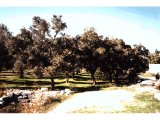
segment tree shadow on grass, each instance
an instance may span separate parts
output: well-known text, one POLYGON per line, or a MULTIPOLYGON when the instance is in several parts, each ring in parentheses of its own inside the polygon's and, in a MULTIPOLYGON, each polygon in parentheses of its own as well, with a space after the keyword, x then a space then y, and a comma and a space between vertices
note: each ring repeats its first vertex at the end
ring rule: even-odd
MULTIPOLYGON (((76 93, 90 91, 96 91, 101 90, 101 87, 99 86, 95 86, 81 87, 75 87, 61 86, 55 86, 54 89, 51 90, 57 90, 55 91, 60 90, 64 90, 68 88, 69 89, 70 89, 76 93)), ((7 87, 1 87, 0 89, 2 90, 9 89, 13 89, 26 90, 27 89, 32 90, 39 89, 35 86, 19 86, 17 87, 16 85, 15 87, 11 87, 5 88, 7 87)), ((51 89, 50 85, 49 84, 48 88, 51 89)))
POLYGON ((43 85, 48 85, 52 82, 46 81, 37 81, 25 80, 19 81, 21 80, 17 81, 11 80, 13 81, 9 80, 0 80, 0 84, 5 84, 3 83, 7 84, 11 84, 22 85, 32 85, 36 84, 43 85))
MULTIPOLYGON (((56 80, 55 84, 55 88, 53 89, 57 89, 62 90, 66 88, 68 88, 74 91, 80 92, 91 91, 96 91, 100 90, 105 87, 106 88, 109 83, 113 84, 116 82, 110 82, 107 80, 102 81, 104 80, 102 80, 98 81, 98 79, 95 87, 94 85, 93 87, 91 78, 84 77, 82 76, 76 75, 73 79, 68 82, 72 84, 68 86, 65 84, 66 82, 64 78, 66 77, 57 77, 59 78, 55 77, 54 79, 58 79, 58 81, 56 80), (81 84, 83 85, 80 85, 81 84)), ((11 87, 13 88, 22 89, 37 89, 37 87, 45 86, 51 89, 51 81, 49 80, 45 80, 45 78, 41 79, 26 79, 10 80, 0 80, 0 88, 4 87, 3 86, 2 84, 10 84, 7 86, 11 85, 9 86, 15 86, 17 87, 11 87), (18 88, 17 86, 19 86, 18 88)), ((115 84, 119 87, 122 87, 124 85, 123 80, 124 82, 124 78, 122 81, 120 79, 118 80, 122 82, 120 84, 118 83, 117 85, 117 83, 115 84)), ((89 76, 88 73, 87 75, 89 76)))
POLYGON ((77 81, 79 82, 75 81, 69 81, 69 83, 76 84, 94 84, 90 81, 77 81))
POLYGON ((88 81, 92 79, 90 78, 88 78, 80 76, 75 76, 73 79, 76 81, 88 81))

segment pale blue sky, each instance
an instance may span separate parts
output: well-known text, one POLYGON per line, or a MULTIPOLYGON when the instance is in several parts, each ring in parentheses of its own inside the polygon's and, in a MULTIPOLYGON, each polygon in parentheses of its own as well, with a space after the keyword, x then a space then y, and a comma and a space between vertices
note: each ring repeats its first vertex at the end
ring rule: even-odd
POLYGON ((29 28, 30 25, 32 25, 32 20, 33 16, 39 16, 45 19, 50 22, 51 19, 53 14, 63 15, 62 20, 67 23, 68 28, 64 31, 68 34, 74 36, 78 34, 82 34, 84 29, 88 27, 95 27, 96 31, 103 36, 119 38, 123 39, 127 44, 140 44, 140 43, 147 47, 151 52, 155 50, 155 49, 159 49, 160 50, 159 46, 160 34, 160 7, 0 7, 0 23, 3 23, 8 26, 9 30, 15 34, 17 34, 18 33, 20 28, 24 27, 29 28))

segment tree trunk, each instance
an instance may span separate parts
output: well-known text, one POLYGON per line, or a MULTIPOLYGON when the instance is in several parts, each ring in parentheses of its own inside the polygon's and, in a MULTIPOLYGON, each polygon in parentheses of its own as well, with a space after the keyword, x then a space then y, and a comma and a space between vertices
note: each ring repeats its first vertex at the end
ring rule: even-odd
POLYGON ((112 80, 112 74, 109 70, 108 75, 109 73, 109 81, 111 84, 112 80))
POLYGON ((69 81, 69 74, 67 70, 66 75, 66 83, 70 82, 69 81))
POLYGON ((75 76, 75 72, 72 72, 72 78, 76 77, 75 76))
POLYGON ((96 85, 96 81, 94 75, 94 73, 91 73, 91 77, 93 82, 94 87, 96 85))
POLYGON ((19 72, 19 76, 20 78, 24 78, 24 70, 21 69, 19 72))
POLYGON ((51 89, 53 90, 55 83, 53 77, 51 77, 51 89))
POLYGON ((92 66, 91 64, 91 68, 90 66, 89 70, 91 74, 91 78, 93 82, 94 87, 96 85, 96 81, 94 75, 97 69, 97 66, 93 64, 92 66))

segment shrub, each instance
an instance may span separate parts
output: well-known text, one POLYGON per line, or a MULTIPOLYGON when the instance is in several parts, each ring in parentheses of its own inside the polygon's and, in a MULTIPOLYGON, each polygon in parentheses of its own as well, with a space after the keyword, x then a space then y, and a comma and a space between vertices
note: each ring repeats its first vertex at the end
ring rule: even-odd
POLYGON ((155 88, 159 90, 160 90, 160 82, 156 82, 155 84, 155 88))

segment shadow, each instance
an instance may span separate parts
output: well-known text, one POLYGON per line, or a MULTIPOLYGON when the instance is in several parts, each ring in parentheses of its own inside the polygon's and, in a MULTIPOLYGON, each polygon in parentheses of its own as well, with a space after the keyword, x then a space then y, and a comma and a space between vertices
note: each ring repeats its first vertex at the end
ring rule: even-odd
POLYGON ((34 84, 43 85, 49 85, 52 83, 49 81, 34 81, 26 80, 22 80, 16 81, 18 80, 11 80, 13 81, 9 80, 0 80, 0 84, 10 84, 23 85, 29 85, 27 86, 32 85, 36 85, 34 84))
POLYGON ((0 87, 0 90, 13 89, 25 90, 29 89, 27 90, 34 90, 39 89, 37 87, 29 86, 17 86, 19 87, 16 86, 14 87, 6 87, 8 88, 4 87, 0 87))
POLYGON ((60 103, 63 102, 59 99, 53 99, 52 102, 56 102, 60 103))
POLYGON ((101 81, 99 82, 100 81, 96 82, 97 85, 102 84, 110 83, 112 82, 106 81, 101 81))
POLYGON ((16 84, 20 85, 24 84, 24 81, 20 82, 16 81, 12 80, 14 81, 4 80, 0 80, 0 84, 16 84))
POLYGON ((84 81, 86 82, 78 82, 74 81, 70 81, 67 83, 79 84, 92 84, 92 81, 88 82, 84 81))
POLYGON ((6 70, 0 72, 1 73, 9 73, 16 74, 18 72, 8 71, 7 70, 5 71, 6 70))
POLYGON ((5 77, 12 76, 12 77, 17 75, 9 74, 0 74, 0 77, 5 77))
POLYGON ((77 81, 86 81, 91 80, 91 78, 87 78, 78 76, 79 77, 74 77, 73 79, 77 81))
MULTIPOLYGON (((30 87, 31 85, 31 88, 34 84, 36 86, 37 85, 41 86, 42 85, 46 85, 50 86, 51 85, 51 81, 42 81, 38 80, 40 81, 36 81, 32 80, 34 81, 28 80, 15 80, 17 81, 13 80, 12 81, 10 80, 0 80, 0 87, 2 87, 4 83, 5 84, 7 85, 5 86, 9 85, 7 86, 12 85, 21 86, 26 85, 24 86, 30 87)), ((60 82, 56 82, 54 83, 58 85, 59 84, 67 83, 64 81, 58 81, 60 82)))
MULTIPOLYGON (((34 79, 32 78, 37 79, 51 79, 51 77, 49 76, 45 76, 41 78, 39 78, 31 76, 26 76, 22 79, 34 79)), ((54 77, 54 79, 65 79, 67 77, 63 76, 56 76, 58 77, 54 77)))
POLYGON ((147 80, 151 80, 149 78, 145 78, 139 77, 139 82, 140 82, 147 80))

